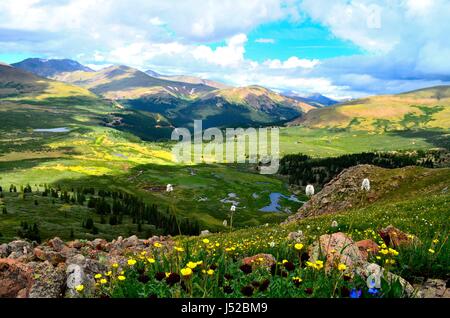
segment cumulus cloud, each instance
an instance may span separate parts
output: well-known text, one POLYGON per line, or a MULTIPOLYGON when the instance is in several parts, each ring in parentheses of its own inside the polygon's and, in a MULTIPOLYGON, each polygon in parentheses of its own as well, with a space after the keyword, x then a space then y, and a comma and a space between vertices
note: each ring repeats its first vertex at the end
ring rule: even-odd
MULTIPOLYGON (((94 68, 112 64, 125 64, 143 69, 153 68, 158 71, 169 74, 186 73, 223 81, 235 85, 259 84, 278 90, 293 90, 306 93, 319 91, 332 97, 362 96, 366 94, 390 93, 450 82, 450 44, 447 38, 450 33, 450 7, 447 0, 405 0, 401 1, 383 0, 254 0, 250 1, 228 0, 183 0, 135 0, 132 5, 126 0, 1 0, 0 5, 0 53, 27 52, 41 56, 76 58, 94 68), (320 60, 304 58, 299 53, 284 60, 276 56, 257 62, 246 57, 246 46, 250 45, 246 34, 260 25, 281 20, 298 21, 307 18, 328 28, 334 36, 353 43, 363 49, 366 54, 320 60), (212 47, 211 42, 221 43, 212 47)), ((275 39, 261 37, 254 42, 274 44, 275 39)))

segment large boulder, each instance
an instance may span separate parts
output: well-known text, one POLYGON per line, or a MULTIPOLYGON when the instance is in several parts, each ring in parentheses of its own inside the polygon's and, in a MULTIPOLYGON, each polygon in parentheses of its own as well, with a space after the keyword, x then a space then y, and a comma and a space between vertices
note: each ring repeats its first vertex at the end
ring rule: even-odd
POLYGON ((360 252, 358 246, 354 243, 352 239, 342 232, 338 232, 331 234, 327 234, 320 236, 318 241, 314 242, 309 248, 310 261, 314 262, 325 256, 326 261, 325 266, 327 270, 338 265, 341 262, 351 269, 362 266, 366 261, 360 252))
POLYGON ((33 281, 31 289, 30 287, 29 298, 58 298, 63 297, 63 292, 65 287, 66 279, 66 266, 62 263, 55 267, 50 262, 46 261, 44 262, 33 262, 27 264, 32 268, 33 276, 33 281))

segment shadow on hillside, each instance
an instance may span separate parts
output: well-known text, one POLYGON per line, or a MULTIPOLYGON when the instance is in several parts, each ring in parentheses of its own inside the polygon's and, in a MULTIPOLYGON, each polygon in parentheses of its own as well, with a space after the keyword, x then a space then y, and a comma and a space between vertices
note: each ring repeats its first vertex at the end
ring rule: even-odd
POLYGON ((450 150, 450 143, 449 132, 442 131, 436 130, 420 130, 414 131, 413 129, 409 131, 401 131, 389 132, 389 134, 411 139, 417 138, 418 139, 424 139, 428 143, 434 146, 434 147, 443 148, 450 150))

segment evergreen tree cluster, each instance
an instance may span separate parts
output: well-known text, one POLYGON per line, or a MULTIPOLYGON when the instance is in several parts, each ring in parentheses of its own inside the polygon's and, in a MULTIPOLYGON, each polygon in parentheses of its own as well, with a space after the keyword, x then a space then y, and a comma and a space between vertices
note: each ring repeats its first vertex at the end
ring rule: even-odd
POLYGON ((309 184, 322 186, 328 182, 342 171, 347 168, 361 164, 369 164, 385 168, 399 168, 407 166, 415 165, 434 168, 435 157, 435 153, 431 152, 418 151, 413 153, 387 152, 369 152, 353 154, 348 154, 337 157, 325 158, 312 158, 303 154, 293 154, 284 156, 280 161, 280 168, 278 173, 289 176, 289 183, 302 186, 309 184))

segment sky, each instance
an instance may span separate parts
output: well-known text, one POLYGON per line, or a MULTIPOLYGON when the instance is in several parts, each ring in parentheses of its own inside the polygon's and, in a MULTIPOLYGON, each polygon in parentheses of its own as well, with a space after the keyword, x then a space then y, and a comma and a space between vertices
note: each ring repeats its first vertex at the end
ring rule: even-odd
POLYGON ((199 0, 0 0, 0 62, 13 63, 29 57, 52 58, 70 58, 96 69, 113 64, 124 64, 144 70, 150 69, 168 75, 187 74, 224 82, 235 86, 260 85, 282 92, 290 92, 304 95, 318 92, 336 99, 355 98, 369 95, 397 93, 429 86, 450 84, 450 0, 199 0))

